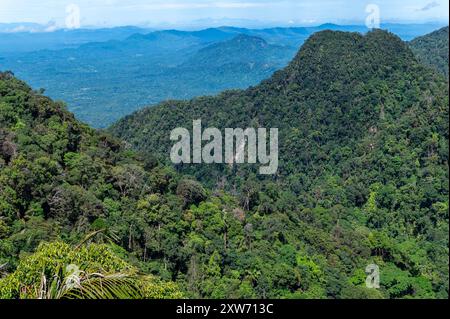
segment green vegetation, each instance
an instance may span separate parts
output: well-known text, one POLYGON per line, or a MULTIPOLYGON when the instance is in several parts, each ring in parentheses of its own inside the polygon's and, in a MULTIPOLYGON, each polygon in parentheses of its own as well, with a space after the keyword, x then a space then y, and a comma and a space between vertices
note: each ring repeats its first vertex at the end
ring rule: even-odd
POLYGON ((51 100, 8 73, 0 73, 0 298, 410 298, 448 298, 448 90, 445 78, 419 64, 405 43, 387 32, 375 31, 366 35, 326 31, 312 36, 289 66, 258 86, 242 91, 228 91, 216 97, 206 97, 184 102, 173 101, 134 114, 113 127, 112 132, 124 138, 141 153, 137 153, 120 140, 78 122, 63 104, 51 100), (202 166, 171 167, 167 165, 170 130, 179 126, 189 127, 196 118, 202 118, 205 126, 228 127, 280 127, 280 170, 278 175, 264 178, 255 174, 254 167, 202 166), (373 262, 381 268, 381 290, 368 289, 365 285, 365 267, 373 262), (81 272, 79 284, 74 287, 67 284, 72 268, 68 265, 76 265, 81 272))
MULTIPOLYGON (((61 105, 33 91, 24 83, 16 79, 9 73, 0 73, 0 265, 4 265, 1 271, 11 274, 0 280, 0 298, 46 298, 67 297, 69 292, 64 290, 65 267, 72 263, 85 273, 80 291, 70 293, 86 298, 84 290, 90 287, 89 294, 96 294, 93 285, 119 282, 122 288, 124 281, 139 287, 140 297, 177 297, 182 296, 171 283, 164 283, 160 279, 138 276, 137 267, 147 246, 143 243, 154 225, 144 223, 152 218, 161 222, 158 217, 172 208, 166 203, 170 198, 170 205, 181 207, 184 200, 169 193, 177 182, 170 170, 154 167, 150 160, 139 161, 136 154, 123 148, 119 142, 105 135, 100 134, 80 123, 61 105), (73 248, 64 243, 42 244, 46 242, 62 241, 74 245, 82 241, 83 245, 73 248), (146 206, 146 198, 150 199, 152 205, 146 206), (127 251, 117 245, 128 247, 127 251), (99 274, 106 277, 97 278, 99 274)), ((99 293, 97 297, 115 297, 134 296, 113 289, 99 293)), ((173 210, 173 216, 181 215, 181 208, 173 210)), ((166 276, 166 281, 170 282, 171 276, 166 276)))
MULTIPOLYGON (((237 191, 239 204, 246 212, 245 221, 255 235, 253 244, 259 251, 272 256, 273 264, 264 259, 260 267, 255 260, 251 264, 262 280, 269 278, 268 288, 260 288, 261 281, 256 284, 260 296, 292 297, 317 296, 328 297, 373 296, 361 287, 361 269, 374 260, 382 269, 382 295, 389 298, 412 297, 448 297, 448 87, 444 78, 419 64, 405 43, 388 32, 374 31, 366 35, 326 31, 312 35, 289 66, 258 86, 244 91, 228 91, 216 97, 204 97, 188 101, 171 101, 138 112, 120 121, 110 129, 113 133, 131 143, 136 149, 159 154, 162 161, 169 159, 170 131, 178 126, 190 128, 193 119, 202 119, 204 127, 216 127, 222 130, 227 127, 278 127, 280 131, 280 169, 278 175, 267 178, 255 174, 256 169, 245 165, 230 167, 226 165, 185 165, 176 167, 180 172, 193 175, 215 191, 237 191), (323 282, 298 264, 298 254, 304 254, 323 275, 323 282), (279 282, 289 283, 288 289, 279 282)), ((227 253, 222 252, 222 272, 229 267, 227 253)))
POLYGON ((449 27, 447 26, 430 34, 417 38, 410 42, 409 44, 414 53, 416 54, 421 62, 431 67, 445 75, 448 79, 449 69, 449 27))
POLYGON ((235 36, 235 31, 227 32, 217 31, 217 36, 212 30, 203 34, 172 31, 159 32, 146 35, 135 34, 126 40, 84 44, 78 48, 53 51, 49 50, 18 54, 0 55, 0 69, 13 70, 18 77, 29 82, 33 88, 46 88, 46 95, 64 101, 81 121, 98 128, 106 127, 123 117, 142 107, 168 99, 186 99, 207 94, 215 94, 227 89, 245 88, 258 83, 286 65, 296 53, 296 47, 269 44, 260 38, 246 35, 235 36))
POLYGON ((164 283, 150 276, 139 276, 136 269, 115 255, 106 245, 90 244, 89 246, 73 247, 61 242, 49 243, 40 244, 35 254, 21 260, 16 270, 5 278, 0 281, 0 299, 6 299, 18 298, 25 299, 67 299, 73 298, 82 299, 109 299, 182 298, 181 294, 174 283, 164 283))

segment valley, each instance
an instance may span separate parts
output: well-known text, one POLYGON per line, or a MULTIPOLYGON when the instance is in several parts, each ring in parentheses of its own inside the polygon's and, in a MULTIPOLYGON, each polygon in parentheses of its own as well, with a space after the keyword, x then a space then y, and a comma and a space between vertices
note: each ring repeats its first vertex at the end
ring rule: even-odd
MULTIPOLYGON (((190 34, 174 31, 131 36, 124 47, 122 41, 90 44, 62 52, 60 67, 70 57, 87 59, 91 49, 96 62, 110 63, 110 71, 118 54, 144 54, 151 46, 154 76, 166 76, 166 68, 194 69, 201 77, 218 75, 215 60, 227 75, 243 78, 241 60, 246 66, 252 59, 287 62, 275 64, 273 74, 262 69, 243 88, 182 100, 167 100, 124 117, 105 130, 97 130, 81 121, 61 102, 55 101, 9 72, 0 72, 0 299, 62 299, 66 298, 121 299, 189 298, 226 299, 448 299, 448 197, 449 118, 448 77, 419 58, 401 37, 381 29, 364 33, 335 30, 331 24, 310 35, 302 34, 306 41, 291 57, 272 58, 293 44, 279 44, 260 36, 231 34, 219 29, 190 34), (190 128, 200 118, 204 127, 227 128, 279 128, 279 168, 275 175, 261 175, 253 164, 174 165, 170 162, 171 132, 176 127, 190 128), (60 285, 70 274, 65 265, 79 264, 84 274, 77 290, 60 285), (366 268, 375 264, 381 271, 379 290, 366 286, 366 268), (165 45, 178 48, 168 56, 165 45), (217 52, 224 52, 231 57, 221 59, 217 52)), ((70 77, 61 67, 50 68, 61 53, 46 51, 29 55, 29 66, 41 60, 52 76, 70 77)), ((125 78, 114 85, 134 94, 134 82, 125 78)), ((101 108, 96 113, 104 125, 112 121, 101 108)), ((420 45, 429 58, 436 53, 435 46, 420 45)), ((139 64, 130 64, 135 73, 150 60, 141 59, 139 64)), ((177 74, 187 85, 195 87, 195 81, 187 81, 186 72, 177 74)), ((84 66, 82 79, 99 69, 84 66)), ((435 34, 421 41, 434 44, 435 34)), ((117 81, 109 72, 108 81, 117 81)), ((280 37, 274 30, 267 33, 280 37)))

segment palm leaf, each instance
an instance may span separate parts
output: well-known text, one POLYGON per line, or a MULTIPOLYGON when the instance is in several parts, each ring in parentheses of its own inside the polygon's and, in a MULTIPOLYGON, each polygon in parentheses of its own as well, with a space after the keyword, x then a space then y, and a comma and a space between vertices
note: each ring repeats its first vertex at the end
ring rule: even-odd
POLYGON ((99 274, 91 274, 91 277, 84 280, 77 286, 67 290, 61 295, 62 299, 143 299, 138 279, 124 274, 103 275, 99 274))

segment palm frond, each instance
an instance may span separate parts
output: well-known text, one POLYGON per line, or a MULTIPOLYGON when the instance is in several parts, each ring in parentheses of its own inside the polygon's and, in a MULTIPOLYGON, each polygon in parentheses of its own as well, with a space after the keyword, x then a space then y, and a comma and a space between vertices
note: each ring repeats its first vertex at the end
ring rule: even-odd
POLYGON ((125 274, 115 274, 111 275, 91 274, 90 277, 84 280, 74 287, 65 291, 61 296, 62 299, 142 299, 143 297, 141 290, 138 283, 138 279, 125 274))

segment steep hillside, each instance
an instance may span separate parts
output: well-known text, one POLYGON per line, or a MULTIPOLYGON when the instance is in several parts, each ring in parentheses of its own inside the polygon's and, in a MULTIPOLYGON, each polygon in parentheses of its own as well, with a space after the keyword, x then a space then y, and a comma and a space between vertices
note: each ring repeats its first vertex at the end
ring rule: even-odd
MULTIPOLYGON (((24 83, 16 79, 9 73, 0 73, 0 298, 42 298, 36 294, 44 271, 50 284, 69 264, 75 263, 83 271, 108 274, 112 271, 124 274, 138 272, 139 240, 133 233, 135 222, 141 218, 136 206, 143 205, 151 194, 154 204, 162 205, 169 200, 172 211, 180 211, 184 199, 172 195, 171 186, 177 183, 170 172, 155 168, 150 158, 141 161, 136 154, 125 149, 119 141, 99 133, 75 120, 73 114, 67 112, 62 104, 56 103, 34 91, 24 83), (39 246, 37 255, 29 255, 39 246), (82 244, 87 244, 87 248, 80 248, 82 244)), ((143 291, 144 296, 163 297, 180 296, 170 283, 168 287, 162 282, 154 281, 149 295, 143 291)), ((143 285, 152 284, 145 279, 143 285)), ((181 218, 174 213, 173 218, 181 218)))
MULTIPOLYGON (((130 142, 136 149, 157 152, 162 160, 168 161, 171 144, 169 139, 171 130, 177 127, 191 128, 193 120, 202 119, 204 127, 215 127, 222 129, 229 127, 276 127, 280 129, 280 168, 277 175, 266 179, 256 174, 255 166, 197 165, 184 165, 178 169, 196 176, 214 188, 221 189, 239 190, 241 205, 260 214, 274 214, 281 211, 294 219, 309 220, 321 231, 334 234, 339 242, 351 239, 340 232, 353 236, 361 236, 374 245, 369 255, 383 263, 386 271, 390 272, 391 263, 407 272, 398 276, 429 278, 439 296, 448 295, 448 202, 448 88, 444 79, 419 64, 405 43, 395 36, 383 31, 376 30, 364 36, 360 34, 326 31, 315 34, 309 39, 289 66, 258 86, 242 91, 229 91, 214 97, 205 97, 187 101, 171 101, 138 112, 120 121, 111 128, 112 132, 130 142)), ((403 296, 407 292, 394 292, 398 287, 393 289, 389 296, 403 296)), ((322 245, 317 242, 313 245, 317 250, 322 245)), ((311 244, 311 238, 303 238, 311 244)))
MULTIPOLYGON (((156 150, 166 158, 170 149, 169 131, 178 126, 191 127, 193 119, 201 118, 204 122, 204 126, 213 126, 218 128, 255 126, 280 128, 283 134, 293 131, 297 137, 310 139, 314 131, 323 136, 317 146, 322 147, 351 142, 366 137, 372 129, 386 122, 395 122, 406 115, 411 107, 416 107, 415 103, 429 94, 423 86, 429 86, 438 103, 442 106, 446 96, 445 84, 437 76, 421 67, 415 60, 413 54, 401 40, 387 33, 380 31, 372 32, 365 36, 355 33, 346 33, 325 31, 312 36, 289 66, 261 84, 245 91, 229 91, 215 97, 204 97, 188 101, 170 101, 159 106, 145 109, 125 118, 112 127, 113 132, 126 139, 138 149, 156 150), (413 86, 404 82, 414 79, 413 86)), ((296 147, 281 153, 283 163, 293 161, 292 152, 296 147)), ((420 112, 446 112, 445 108, 435 110, 431 108, 420 112)), ((296 170, 302 170, 304 165, 294 165, 296 170)), ((304 153, 304 149, 298 149, 299 157, 304 153)), ((281 147, 288 147, 284 142, 281 147)))
MULTIPOLYGON (((0 199, 2 210, 2 222, 10 223, 22 219, 30 221, 48 218, 59 222, 68 229, 76 224, 80 232, 76 237, 82 236, 85 229, 89 231, 91 223, 104 214, 104 207, 101 203, 101 198, 108 197, 113 200, 120 200, 120 195, 114 187, 102 190, 101 184, 107 180, 114 184, 117 176, 110 175, 114 171, 136 170, 145 178, 144 167, 138 163, 133 154, 123 148, 119 142, 105 135, 98 134, 92 129, 76 121, 71 113, 67 112, 62 104, 56 103, 32 90, 24 83, 16 79, 10 73, 1 73, 0 81, 0 137, 1 151, 0 155, 1 181, 1 190, 0 199), (95 195, 89 192, 92 188, 101 187, 95 195), (83 202, 77 200, 84 197, 83 202)), ((36 242, 32 236, 25 237, 31 248, 40 240, 42 235, 47 236, 60 230, 48 228, 49 234, 44 231, 36 232, 36 242)), ((140 194, 150 190, 138 189, 140 194)), ((13 250, 25 249, 19 245, 13 250)))
POLYGON ((448 78, 449 66, 449 28, 448 26, 424 36, 415 39, 409 43, 412 50, 423 63, 433 68, 443 74, 448 78))
MULTIPOLYGON (((140 158, 117 141, 78 122, 63 107, 31 89, 8 73, 0 74, 0 298, 58 298, 64 295, 64 287, 49 285, 47 290, 42 290, 42 274, 47 282, 64 281, 68 274, 67 265, 76 265, 90 277, 99 272, 112 276, 108 285, 118 285, 111 293, 128 298, 169 298, 181 296, 215 298, 317 298, 384 297, 390 294, 367 290, 362 285, 360 271, 370 259, 370 243, 336 242, 334 236, 323 231, 287 205, 271 215, 242 209, 235 197, 219 192, 210 193, 191 178, 182 178, 167 168, 157 167, 150 153, 140 158), (113 275, 117 272, 133 276, 139 273, 139 279, 119 279, 113 275), (358 249, 349 255, 351 247, 358 249)), ((414 293, 421 279, 410 278, 414 293)), ((426 281, 425 291, 419 294, 434 294, 426 281)), ((351 238, 357 235, 350 230, 341 230, 351 238)))

